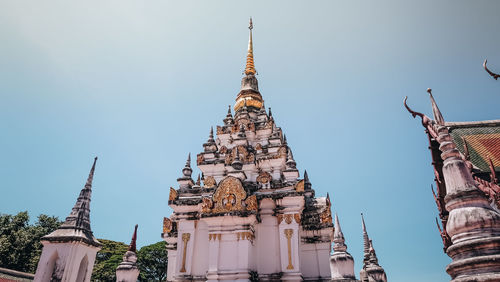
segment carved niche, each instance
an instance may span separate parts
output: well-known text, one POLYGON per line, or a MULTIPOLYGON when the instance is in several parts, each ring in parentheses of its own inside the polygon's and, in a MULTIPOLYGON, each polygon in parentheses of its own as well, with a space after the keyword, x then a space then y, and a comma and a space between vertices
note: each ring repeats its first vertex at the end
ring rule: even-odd
POLYGON ((234 211, 242 211, 243 209, 242 201, 246 198, 246 193, 240 180, 234 177, 229 176, 222 180, 219 184, 213 196, 214 208, 212 212, 215 213, 220 213, 234 211))

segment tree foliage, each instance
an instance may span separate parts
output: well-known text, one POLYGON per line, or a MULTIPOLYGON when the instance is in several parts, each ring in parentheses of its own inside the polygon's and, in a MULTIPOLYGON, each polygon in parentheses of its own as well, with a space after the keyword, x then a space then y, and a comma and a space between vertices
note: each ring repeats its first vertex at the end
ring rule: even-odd
POLYGON ((40 241, 41 237, 48 234, 58 228, 62 223, 57 217, 49 216, 42 214, 38 216, 37 220, 34 224, 30 224, 28 212, 24 211, 14 215, 0 214, 0 266, 3 267, 25 272, 34 273, 36 269, 42 248, 40 241))
POLYGON ((144 246, 137 252, 138 258, 138 267, 140 270, 140 274, 139 281, 164 281, 166 278, 167 263, 168 263, 166 247, 166 242, 161 241, 151 245, 144 246))
MULTIPOLYGON (((58 228, 63 223, 56 217, 40 214, 34 224, 30 224, 28 212, 24 211, 14 215, 0 214, 0 267, 3 267, 24 272, 35 273, 42 250, 41 237, 45 236, 58 228)), ((140 270, 139 281, 164 281, 166 278, 167 260, 166 243, 162 241, 154 244, 142 247, 137 253, 138 259, 137 263, 140 270)), ((92 281, 116 281, 116 268, 121 262, 129 246, 121 242, 103 239, 98 239, 102 244, 102 249, 97 253, 92 275, 92 281)))
POLYGON ((95 263, 92 274, 92 281, 116 281, 116 268, 122 261, 123 256, 127 250, 128 246, 122 242, 118 242, 110 240, 102 239, 97 240, 102 244, 102 248, 97 254, 95 263))

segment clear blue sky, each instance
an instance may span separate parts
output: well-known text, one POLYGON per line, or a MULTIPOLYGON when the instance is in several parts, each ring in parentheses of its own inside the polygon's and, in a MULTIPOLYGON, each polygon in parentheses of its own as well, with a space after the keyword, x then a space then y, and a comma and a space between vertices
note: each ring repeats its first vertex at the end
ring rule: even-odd
POLYGON ((431 113, 426 88, 431 87, 446 120, 453 121, 499 119, 500 81, 495 81, 482 70, 483 58, 488 58, 491 69, 500 72, 500 3, 496 1, 316 1, 312 2, 246 1, 199 1, 179 4, 165 1, 88 1, 84 3, 61 1, 0 1, 0 170, 1 184, 0 213, 13 213, 27 209, 33 217, 41 213, 66 217, 85 181, 94 156, 98 156, 91 210, 92 228, 97 237, 129 242, 134 224, 139 223, 139 246, 161 241, 162 218, 172 213, 167 204, 169 187, 176 185, 188 152, 195 154, 201 151, 211 126, 221 124, 238 91, 246 53, 248 16, 254 17, 254 52, 261 93, 287 137, 300 170, 307 169, 318 196, 331 195, 334 210, 338 212, 349 249, 356 260, 356 272, 360 270, 362 257, 361 211, 366 214, 367 227, 380 261, 391 281, 449 281, 444 269, 450 260, 442 251, 442 243, 434 222, 437 211, 430 191, 433 175, 427 141, 419 121, 412 119, 402 106, 404 95, 415 110, 431 113))

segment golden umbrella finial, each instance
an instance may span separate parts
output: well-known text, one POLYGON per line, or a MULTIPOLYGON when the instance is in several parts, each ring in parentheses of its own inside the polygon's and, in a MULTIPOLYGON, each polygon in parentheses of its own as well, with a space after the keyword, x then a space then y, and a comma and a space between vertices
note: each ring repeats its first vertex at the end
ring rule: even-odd
POLYGON ((250 32, 249 33, 249 41, 247 58, 245 71, 243 72, 247 75, 255 75, 256 73, 255 67, 254 64, 253 51, 252 32, 253 27, 252 18, 250 18, 249 27, 250 32))

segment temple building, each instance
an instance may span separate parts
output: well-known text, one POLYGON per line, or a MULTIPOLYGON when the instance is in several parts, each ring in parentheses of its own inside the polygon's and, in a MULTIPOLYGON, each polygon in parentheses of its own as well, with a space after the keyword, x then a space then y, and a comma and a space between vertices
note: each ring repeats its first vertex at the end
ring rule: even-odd
MULTIPOLYGON (((337 228, 334 233, 330 197, 317 197, 306 171, 301 179, 293 155, 281 128, 276 125, 270 108, 266 111, 263 98, 259 90, 254 63, 252 35, 253 26, 251 19, 248 52, 244 74, 234 107, 234 116, 230 105, 222 125, 216 127, 216 136, 211 128, 208 139, 203 145, 203 151, 196 155, 196 163, 201 172, 196 181, 192 177, 191 158, 190 154, 178 180, 178 189, 171 188, 168 202, 174 213, 168 218, 164 218, 163 239, 167 242, 168 260, 167 281, 357 281, 354 274, 354 261, 348 250, 336 216, 337 228), (335 244, 334 255, 330 257, 332 240, 335 244)), ((365 236, 365 259, 362 274, 363 281, 386 281, 384 270, 379 265, 371 241, 362 222, 365 236)))
POLYGON ((41 239, 43 247, 34 280, 42 282, 49 281, 86 282, 90 281, 91 276, 97 252, 100 250, 101 245, 94 236, 90 224, 90 204, 92 189, 92 185, 97 157, 96 157, 93 164, 86 182, 70 214, 59 228, 41 239))
MULTIPOLYGON (((439 214, 439 221, 436 217, 437 226, 443 242, 443 250, 453 259, 446 269, 453 282, 464 281, 500 281, 500 187, 498 183, 497 173, 500 166, 500 120, 496 120, 473 122, 446 122, 432 94, 432 89, 428 89, 433 115, 433 119, 408 107, 405 98, 404 105, 413 117, 420 117, 428 139, 431 154, 436 186, 436 191, 432 190, 439 214)), ((486 69, 486 60, 483 67, 496 79, 495 75, 486 69)))

